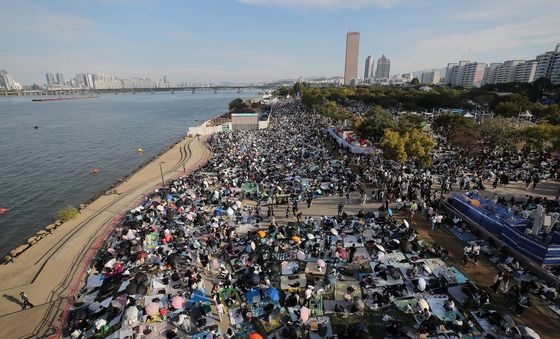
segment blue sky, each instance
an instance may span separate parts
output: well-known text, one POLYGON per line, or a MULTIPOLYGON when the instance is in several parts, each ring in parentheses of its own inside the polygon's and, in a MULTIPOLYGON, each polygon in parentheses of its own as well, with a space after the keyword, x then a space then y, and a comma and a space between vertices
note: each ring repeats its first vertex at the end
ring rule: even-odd
POLYGON ((376 61, 382 53, 391 58, 391 74, 440 67, 460 59, 484 62, 499 62, 509 59, 530 59, 545 51, 552 50, 560 40, 559 0, 213 0, 48 0, 0 0, 0 69, 6 69, 22 84, 44 83, 44 72, 63 72, 67 78, 79 72, 104 73, 126 78, 137 76, 160 79, 165 73, 172 82, 195 81, 251 81, 316 76, 343 75, 345 35, 348 30, 360 31, 360 75, 366 55, 372 54, 376 61))

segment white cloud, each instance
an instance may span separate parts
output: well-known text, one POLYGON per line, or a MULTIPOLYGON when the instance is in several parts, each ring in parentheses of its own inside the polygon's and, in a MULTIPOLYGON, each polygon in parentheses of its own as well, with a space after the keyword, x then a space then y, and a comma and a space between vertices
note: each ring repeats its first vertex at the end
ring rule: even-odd
POLYGON ((501 62, 505 60, 521 58, 530 59, 543 52, 542 46, 549 46, 549 50, 555 46, 560 35, 560 27, 551 16, 537 19, 516 23, 505 24, 468 32, 445 33, 437 32, 428 37, 419 39, 394 60, 397 65, 406 66, 408 71, 444 67, 447 63, 462 60, 468 60, 482 62, 501 62))
POLYGON ((389 8, 399 3, 406 2, 412 2, 409 0, 237 0, 243 3, 264 6, 280 7, 299 8, 305 9, 312 8, 326 8, 324 9, 342 8, 357 9, 367 7, 389 8))

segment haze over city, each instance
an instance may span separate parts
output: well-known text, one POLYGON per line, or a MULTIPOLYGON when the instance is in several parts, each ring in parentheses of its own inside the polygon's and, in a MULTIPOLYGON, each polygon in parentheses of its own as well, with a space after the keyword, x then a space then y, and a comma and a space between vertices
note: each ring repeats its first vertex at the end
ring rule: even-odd
POLYGON ((92 73, 107 74, 125 78, 141 77, 157 80, 166 74, 172 82, 225 81, 245 82, 316 76, 342 76, 344 68, 345 34, 350 30, 361 32, 359 74, 363 73, 363 61, 370 53, 376 60, 383 54, 391 58, 391 74, 446 67, 447 63, 468 60, 490 63, 513 59, 531 59, 540 53, 553 49, 560 35, 557 14, 560 9, 560 2, 547 0, 527 1, 512 0, 455 2, 446 1, 338 0, 309 0, 169 1, 164 4, 148 1, 99 1, 0 1, 0 45, 0 69, 5 69, 22 85, 45 82, 45 72, 60 72, 70 77, 77 73, 92 73))

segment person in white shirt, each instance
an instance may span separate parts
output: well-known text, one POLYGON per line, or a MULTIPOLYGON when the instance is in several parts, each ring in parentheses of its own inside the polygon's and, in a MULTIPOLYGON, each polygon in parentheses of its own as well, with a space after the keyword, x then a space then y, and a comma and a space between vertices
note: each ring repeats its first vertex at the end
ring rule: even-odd
POLYGON ((220 322, 224 321, 223 320, 224 312, 224 306, 218 298, 216 305, 216 307, 218 315, 220 322))
POLYGON ((471 253, 472 258, 474 263, 477 264, 477 261, 480 254, 480 250, 481 248, 479 243, 477 242, 476 241, 472 248, 471 253))

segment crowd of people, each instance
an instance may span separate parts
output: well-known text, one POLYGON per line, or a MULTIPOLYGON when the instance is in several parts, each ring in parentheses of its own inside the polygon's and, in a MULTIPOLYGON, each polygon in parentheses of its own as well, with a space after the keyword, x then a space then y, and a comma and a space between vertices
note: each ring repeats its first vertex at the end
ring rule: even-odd
MULTIPOLYGON (((328 120, 311 112, 296 100, 275 106, 268 129, 215 134, 209 141, 213 156, 204 167, 190 175, 176 179, 151 194, 118 225, 93 262, 86 285, 75 300, 64 331, 65 336, 76 338, 97 336, 117 338, 136 337, 250 338, 325 337, 373 337, 372 329, 389 336, 482 335, 490 330, 480 324, 501 328, 503 323, 499 315, 477 311, 489 302, 488 294, 480 290, 455 267, 446 263, 449 252, 442 246, 421 241, 410 223, 415 213, 423 213, 435 229, 444 219, 438 208, 444 194, 456 182, 448 163, 428 169, 412 164, 405 166, 376 157, 359 156, 348 153, 327 137, 328 120), (337 215, 303 216, 303 210, 310 208, 319 197, 346 197, 346 204, 352 204, 352 193, 360 194, 360 202, 377 202, 380 208, 350 214, 340 202, 337 215), (359 322, 341 323, 350 313, 358 316, 359 322), (405 212, 405 218, 395 218, 398 212, 405 212), (435 182, 444 183, 439 190, 434 188, 435 182)), ((515 292, 519 307, 527 306, 525 288, 515 292)), ((481 246, 469 249, 468 257, 476 263, 481 246)))

